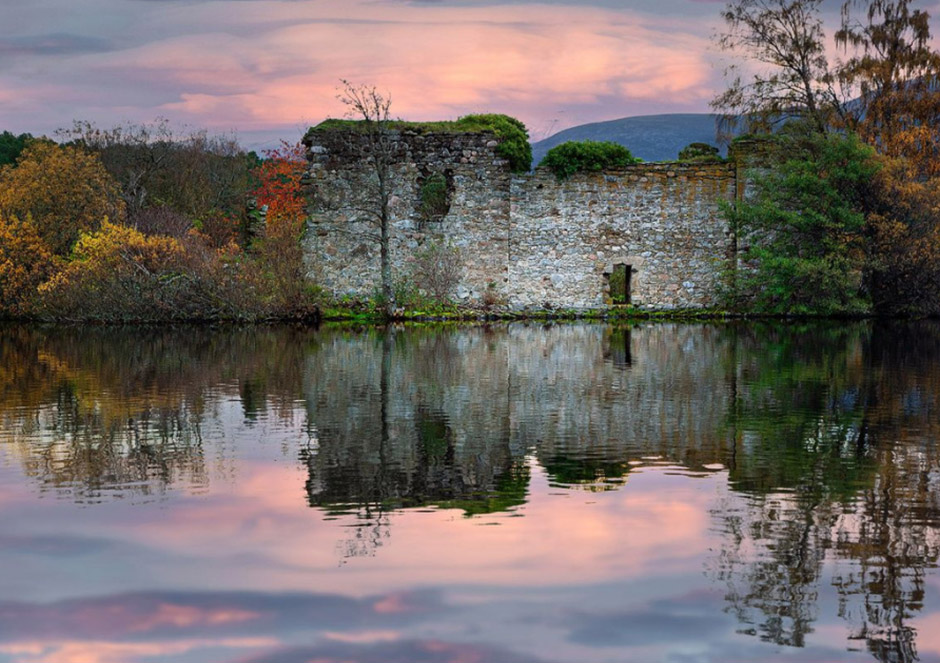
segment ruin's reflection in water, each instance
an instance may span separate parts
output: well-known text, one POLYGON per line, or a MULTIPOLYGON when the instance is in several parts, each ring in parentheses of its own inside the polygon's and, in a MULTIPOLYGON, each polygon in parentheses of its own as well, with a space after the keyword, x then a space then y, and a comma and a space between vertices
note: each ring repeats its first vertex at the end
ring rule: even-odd
POLYGON ((208 330, 0 329, 0 565, 13 571, 0 579, 0 661, 221 661, 710 660, 940 660, 940 601, 932 574, 938 552, 937 401, 940 389, 940 325, 644 325, 636 327, 522 325, 441 329, 345 330, 208 330))

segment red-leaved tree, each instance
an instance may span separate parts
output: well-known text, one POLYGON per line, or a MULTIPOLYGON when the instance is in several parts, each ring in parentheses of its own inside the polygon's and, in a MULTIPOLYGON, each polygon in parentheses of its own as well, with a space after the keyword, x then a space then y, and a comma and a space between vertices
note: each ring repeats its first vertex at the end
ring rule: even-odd
POLYGON ((306 315, 311 305, 306 286, 306 271, 303 258, 302 239, 306 223, 306 202, 300 188, 302 178, 307 164, 303 145, 299 143, 292 145, 283 140, 280 147, 265 152, 265 159, 255 170, 253 175, 258 184, 252 193, 258 207, 266 210, 264 234, 256 243, 257 253, 263 272, 272 282, 277 309, 292 310, 297 315, 306 315))

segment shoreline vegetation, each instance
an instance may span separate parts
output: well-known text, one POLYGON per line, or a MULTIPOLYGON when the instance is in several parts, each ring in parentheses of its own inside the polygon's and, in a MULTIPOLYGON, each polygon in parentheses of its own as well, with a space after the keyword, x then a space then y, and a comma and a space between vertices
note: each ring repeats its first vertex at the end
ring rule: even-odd
MULTIPOLYGON (((840 29, 827 36, 821 16, 822 0, 734 0, 720 13, 726 27, 716 38, 718 46, 742 61, 763 63, 767 72, 748 80, 729 76, 728 88, 712 101, 727 134, 743 132, 766 140, 766 162, 751 174, 748 196, 721 211, 736 242, 735 255, 719 257, 725 267, 716 308, 704 310, 654 310, 615 306, 594 310, 510 310, 495 289, 471 306, 454 303, 453 295, 461 276, 461 253, 447 241, 415 252, 413 274, 393 274, 388 263, 395 131, 491 132, 515 172, 531 168, 531 152, 524 123, 504 115, 475 115, 444 123, 407 123, 391 118, 388 99, 373 88, 342 81, 341 97, 352 120, 328 120, 310 131, 357 131, 361 158, 374 169, 374 240, 383 260, 374 298, 332 297, 310 280, 302 243, 308 222, 303 182, 307 166, 305 146, 286 144, 260 155, 242 150, 234 136, 210 136, 206 131, 174 128, 167 120, 102 129, 87 121, 57 132, 56 139, 0 132, 0 319, 47 322, 121 324, 438 320, 680 320, 734 318, 797 318, 934 317, 940 315, 940 53, 933 47, 928 14, 911 1, 846 0, 840 29), (843 56, 834 66, 826 59, 831 46, 843 56)), ((541 165, 560 177, 632 163, 634 157, 620 145, 589 143, 557 146, 541 165)), ((440 214, 442 181, 428 178, 421 195, 426 215, 440 214)), ((695 143, 679 154, 679 160, 720 160, 714 147, 695 143)))

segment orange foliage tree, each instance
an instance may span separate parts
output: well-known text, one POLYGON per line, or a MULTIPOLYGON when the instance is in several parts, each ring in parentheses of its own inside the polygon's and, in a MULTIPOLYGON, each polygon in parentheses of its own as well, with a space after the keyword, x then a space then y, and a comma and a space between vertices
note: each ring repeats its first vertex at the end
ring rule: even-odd
POLYGON ((22 220, 15 216, 5 217, 0 215, 0 315, 19 317, 31 315, 38 288, 54 271, 56 262, 51 252, 40 236, 32 220, 29 216, 22 220))
POLYGON ((15 166, 8 165, 0 169, 0 212, 4 217, 31 218, 39 235, 54 255, 66 256, 82 232, 96 230, 105 218, 120 222, 123 218, 124 208, 116 185, 97 157, 77 147, 60 146, 48 141, 34 141, 22 152, 15 166))
POLYGON ((853 54, 838 70, 842 85, 857 92, 858 98, 848 125, 868 143, 890 157, 905 157, 920 177, 937 177, 940 173, 940 54, 932 45, 928 12, 912 8, 911 0, 847 0, 843 5, 843 26, 836 34, 836 42, 853 54))
POLYGON ((267 208, 267 224, 276 224, 285 219, 293 220, 302 219, 305 215, 306 202, 300 191, 300 183, 307 165, 304 146, 300 143, 292 145, 283 140, 280 147, 265 152, 265 160, 252 173, 259 183, 252 193, 259 207, 267 208))
POLYGON ((933 46, 928 12, 913 8, 911 0, 847 0, 843 5, 843 24, 835 40, 852 55, 838 71, 844 85, 856 91, 857 100, 848 126, 888 158, 872 192, 873 210, 868 216, 870 244, 869 288, 875 310, 885 314, 940 314, 940 53, 933 46))
POLYGON ((869 275, 869 287, 874 308, 880 313, 894 315, 920 315, 940 313, 940 178, 924 179, 911 176, 911 166, 905 159, 886 159, 886 166, 875 179, 871 200, 873 209, 868 216, 870 244, 869 275))

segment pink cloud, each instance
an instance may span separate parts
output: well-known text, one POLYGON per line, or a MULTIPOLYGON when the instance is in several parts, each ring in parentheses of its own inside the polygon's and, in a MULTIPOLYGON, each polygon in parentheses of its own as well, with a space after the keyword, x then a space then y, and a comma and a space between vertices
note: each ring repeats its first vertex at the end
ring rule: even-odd
MULTIPOLYGON (((393 94, 395 114, 415 119, 447 118, 482 110, 514 112, 533 124, 556 118, 559 106, 614 104, 607 116, 621 116, 637 103, 685 104, 705 108, 713 77, 706 52, 708 41, 700 22, 669 19, 629 10, 567 5, 497 5, 484 7, 318 0, 300 3, 223 1, 191 4, 132 3, 141 21, 129 27, 118 50, 73 55, 37 81, 51 80, 63 96, 81 88, 99 93, 96 102, 73 105, 75 115, 123 113, 147 120, 159 113, 213 128, 253 130, 315 122, 344 112, 334 97, 339 77, 377 85, 393 94), (135 88, 148 91, 138 106, 128 103, 135 88), (121 82, 111 92, 104 81, 121 82)), ((25 64, 7 73, 11 91, 22 98, 35 100, 40 88, 25 64)))
POLYGON ((169 642, 149 642, 123 643, 108 641, 68 641, 56 643, 40 642, 19 642, 7 645, 0 645, 0 652, 12 656, 17 663, 128 663, 133 661, 178 655, 205 648, 255 649, 275 647, 278 643, 276 639, 269 638, 229 638, 217 640, 198 639, 169 642))

